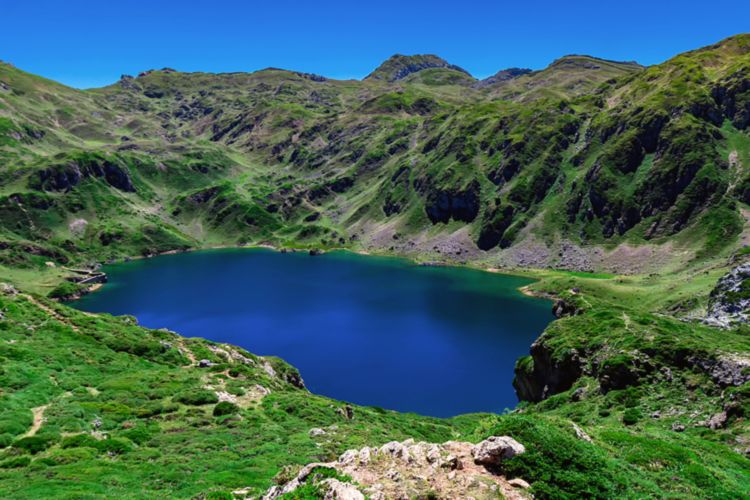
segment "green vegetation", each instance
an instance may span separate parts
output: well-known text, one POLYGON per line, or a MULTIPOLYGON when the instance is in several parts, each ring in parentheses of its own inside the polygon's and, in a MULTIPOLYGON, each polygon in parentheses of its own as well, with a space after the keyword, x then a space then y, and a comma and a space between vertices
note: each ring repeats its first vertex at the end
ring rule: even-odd
MULTIPOLYGON (((314 75, 271 69, 254 73, 208 74, 155 70, 91 91, 74 90, 0 62, 0 281, 7 283, 0 297, 0 497, 132 497, 229 498, 237 488, 256 496, 310 462, 331 460, 348 449, 410 438, 438 442, 511 435, 528 450, 503 464, 503 473, 528 480, 536 498, 689 497, 740 498, 750 486, 750 339, 747 325, 720 330, 701 323, 717 280, 747 258, 750 182, 749 89, 750 36, 740 35, 648 68, 582 56, 566 56, 539 72, 513 72, 481 83, 436 56, 393 56, 364 81, 330 81, 314 75), (236 348, 137 327, 134 318, 84 314, 54 302, 83 292, 85 287, 66 279, 102 262, 212 246, 266 244, 291 248, 346 248, 484 267, 525 267, 520 272, 539 279, 529 290, 561 300, 559 315, 516 367, 516 387, 524 402, 512 413, 438 419, 355 406, 350 419, 343 403, 312 395, 300 386, 297 370, 277 358, 261 358, 236 348), (312 428, 325 429, 324 438, 309 434, 312 428)), ((323 467, 293 494, 300 498, 320 496, 319 482, 338 473, 323 467)), ((727 296, 735 302, 747 298, 750 285, 745 280, 727 296)))

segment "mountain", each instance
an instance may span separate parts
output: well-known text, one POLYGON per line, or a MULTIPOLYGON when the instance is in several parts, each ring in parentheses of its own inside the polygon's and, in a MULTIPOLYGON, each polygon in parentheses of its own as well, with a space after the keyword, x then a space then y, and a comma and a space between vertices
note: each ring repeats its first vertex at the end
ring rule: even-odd
POLYGON ((440 57, 433 55, 416 55, 408 56, 396 54, 383 63, 365 78, 365 80, 384 80, 390 82, 398 81, 419 72, 430 69, 445 69, 454 72, 461 73, 470 79, 472 79, 471 75, 465 70, 455 65, 449 63, 440 57))
POLYGON ((531 73, 532 69, 522 68, 507 68, 499 71, 492 76, 477 82, 477 86, 484 87, 495 84, 505 82, 524 75, 531 73))
POLYGON ((523 478, 537 497, 740 497, 749 483, 750 347, 746 315, 750 234, 750 35, 742 34, 649 67, 576 55, 562 57, 541 71, 505 70, 482 82, 437 56, 393 56, 361 82, 271 68, 252 73, 186 73, 167 68, 145 71, 100 89, 77 90, 0 63, 0 281, 4 281, 0 308, 0 492, 9 497, 101 495, 100 477, 120 496, 218 496, 243 487, 257 497, 277 482, 288 486, 305 463, 327 461, 330 470, 315 473, 304 487, 319 494, 326 477, 345 483, 337 457, 350 448, 375 447, 396 440, 385 452, 401 454, 409 438, 439 443, 455 440, 476 443, 491 437, 510 436, 528 451, 501 464, 502 479, 523 478), (53 301, 88 292, 86 287, 69 281, 72 267, 95 269, 101 262, 211 246, 262 244, 295 249, 339 248, 406 256, 419 261, 511 270, 538 280, 526 292, 554 299, 556 319, 515 366, 515 388, 523 402, 513 414, 427 419, 332 401, 307 393, 292 366, 224 346, 137 327, 131 318, 85 315, 53 301), (214 397, 222 383, 244 402, 226 418, 214 397))

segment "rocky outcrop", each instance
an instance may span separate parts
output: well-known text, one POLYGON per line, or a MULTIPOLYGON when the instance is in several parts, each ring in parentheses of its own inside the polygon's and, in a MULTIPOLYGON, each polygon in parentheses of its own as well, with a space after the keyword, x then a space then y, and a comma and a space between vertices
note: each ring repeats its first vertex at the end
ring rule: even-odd
POLYGON ((510 459, 525 452, 525 447, 512 438, 505 436, 493 436, 478 444, 472 449, 472 453, 475 463, 493 467, 497 467, 501 465, 503 461, 510 459))
POLYGON ((738 386, 742 385, 750 381, 750 358, 746 357, 728 355, 724 355, 716 359, 704 359, 696 357, 692 357, 687 360, 688 365, 705 373, 709 376, 714 383, 721 387, 738 386))
POLYGON ((510 205, 498 206, 493 209, 486 210, 482 223, 479 235, 476 242, 478 248, 482 250, 489 250, 499 245, 502 247, 508 247, 511 242, 503 238, 506 231, 513 222, 513 217, 515 213, 515 209, 510 205))
POLYGON ((555 300, 552 310, 552 312, 555 317, 559 319, 564 317, 577 315, 582 312, 575 303, 561 299, 555 300))
POLYGON ((554 356, 552 350, 546 345, 544 335, 531 346, 531 355, 520 359, 516 364, 513 385, 519 400, 537 402, 543 400, 550 396, 569 389, 583 373, 583 360, 576 349, 567 350, 562 356, 554 356))
POLYGON ((489 77, 478 82, 473 86, 476 88, 483 88, 489 86, 506 82, 527 74, 532 73, 532 69, 522 68, 517 68, 509 68, 498 71, 495 75, 489 77))
POLYGON ((74 161, 66 164, 53 166, 40 171, 38 175, 38 182, 34 187, 47 191, 70 191, 86 178, 102 178, 111 186, 119 190, 127 192, 136 192, 129 173, 126 168, 113 161, 103 158, 99 158, 94 160, 74 161))
POLYGON ((740 323, 746 323, 750 321, 750 263, 746 263, 732 269, 729 273, 720 279, 710 295, 706 316, 704 322, 713 326, 727 328, 740 323))
POLYGON ((418 55, 408 56, 397 54, 387 60, 365 78, 367 80, 383 80, 391 82, 401 80, 412 74, 426 69, 435 68, 445 68, 460 72, 470 76, 468 72, 462 68, 451 64, 439 57, 434 55, 418 55))
MULTIPOLYGON (((451 441, 441 444, 418 442, 410 439, 402 442, 392 441, 380 447, 347 450, 334 462, 308 464, 292 479, 267 491, 262 499, 270 500, 292 493, 304 484, 314 484, 325 498, 358 499, 367 497, 376 500, 396 498, 423 498, 429 491, 438 498, 465 498, 486 499, 502 497, 516 499, 529 497, 525 490, 530 485, 520 478, 507 479, 499 474, 501 463, 525 452, 524 446, 508 436, 493 436, 478 444, 451 441), (319 474, 324 469, 330 470, 327 474, 319 474), (331 477, 331 469, 337 473, 335 477, 331 477), (343 481, 347 476, 351 479, 351 483, 343 481)), ((241 497, 244 490, 233 492, 241 497)))
POLYGON ((451 219, 466 222, 472 222, 476 217, 479 211, 479 183, 475 181, 464 189, 458 190, 447 190, 439 189, 431 191, 428 195, 425 204, 425 210, 428 217, 433 224, 440 222, 445 223, 449 222, 451 219))

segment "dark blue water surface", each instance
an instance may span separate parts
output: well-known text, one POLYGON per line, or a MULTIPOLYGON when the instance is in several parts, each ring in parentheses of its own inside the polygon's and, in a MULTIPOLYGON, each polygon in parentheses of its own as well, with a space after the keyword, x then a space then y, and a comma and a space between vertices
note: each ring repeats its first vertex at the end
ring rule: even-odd
POLYGON ((78 301, 75 306, 86 311, 135 315, 142 325, 153 328, 167 327, 182 334, 239 345, 256 354, 279 356, 299 369, 310 391, 349 402, 444 417, 476 411, 499 411, 516 406, 517 400, 512 385, 514 361, 525 353, 552 318, 549 302, 524 296, 516 289, 530 282, 526 279, 460 268, 420 267, 401 259, 361 256, 341 251, 313 257, 303 253, 284 254, 262 249, 235 249, 187 253, 106 266, 110 281, 103 289, 78 301))

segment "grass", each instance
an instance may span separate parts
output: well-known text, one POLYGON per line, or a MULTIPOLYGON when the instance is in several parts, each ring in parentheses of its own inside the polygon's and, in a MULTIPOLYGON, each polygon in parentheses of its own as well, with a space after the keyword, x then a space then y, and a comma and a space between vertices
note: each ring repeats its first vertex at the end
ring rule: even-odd
MULTIPOLYGON (((746 328, 719 331, 696 322, 717 279, 748 253, 741 247, 749 189, 750 140, 741 116, 709 97, 713 89, 724 87, 744 110, 741 76, 748 67, 748 36, 740 36, 646 69, 582 56, 564 58, 545 70, 482 89, 456 69, 429 69, 389 83, 404 61, 392 59, 367 81, 331 81, 283 70, 214 75, 155 71, 93 91, 77 91, 0 63, 0 79, 13 91, 0 93, 0 278, 33 295, 3 295, 0 302, 0 495, 14 498, 123 496, 226 498, 231 490, 247 487, 259 495, 281 475, 309 462, 330 460, 346 449, 410 438, 439 442, 510 433, 530 450, 506 464, 505 473, 529 480, 538 498, 621 497, 743 497, 750 482, 748 458, 738 451, 749 441, 747 384, 726 388, 702 364, 722 358, 747 359, 750 348, 746 328), (66 267, 85 267, 108 261, 204 247, 271 244, 291 248, 341 248, 490 267, 509 262, 501 248, 513 244, 547 245, 551 257, 564 241, 606 254, 621 245, 651 250, 663 260, 636 262, 642 274, 616 274, 592 265, 592 271, 525 270, 520 274, 538 279, 530 290, 569 301, 582 313, 553 322, 535 345, 534 355, 519 360, 517 377, 544 387, 557 375, 565 381, 536 403, 524 403, 510 415, 468 415, 445 420, 355 406, 352 421, 337 411, 344 403, 316 396, 290 383, 296 370, 280 360, 241 352, 248 364, 221 357, 209 342, 137 327, 131 317, 90 316, 46 299, 74 293, 66 267), (486 235, 487 253, 446 255, 435 245, 459 236, 462 245, 486 235), (448 223, 429 221, 426 207, 450 206, 448 223), (727 428, 708 429, 704 421, 727 407, 727 428), (237 403, 219 402, 219 388, 237 397, 237 403), (190 358, 212 360, 211 368, 196 368, 190 358), (458 216, 466 204, 476 205, 475 216, 458 216), (327 429, 323 438, 308 435, 314 426, 327 429), (582 439, 573 424, 592 439, 582 439), (268 363, 279 376, 262 369, 268 363)), ((314 479, 298 495, 320 495, 314 479)), ((430 57, 410 61, 437 63, 430 57)))

